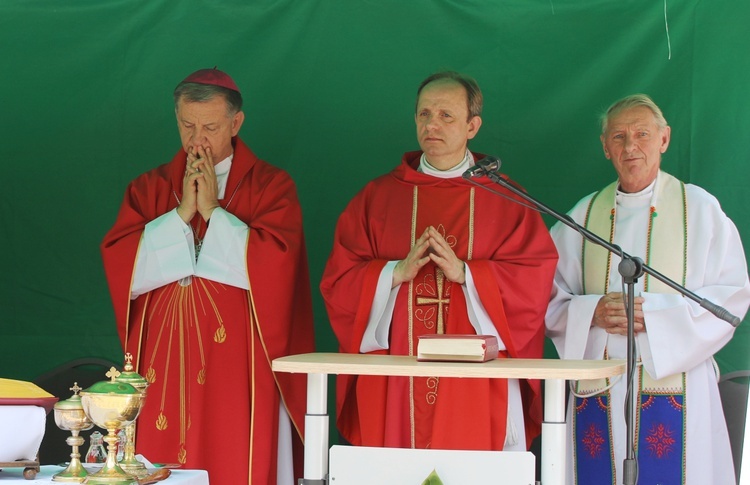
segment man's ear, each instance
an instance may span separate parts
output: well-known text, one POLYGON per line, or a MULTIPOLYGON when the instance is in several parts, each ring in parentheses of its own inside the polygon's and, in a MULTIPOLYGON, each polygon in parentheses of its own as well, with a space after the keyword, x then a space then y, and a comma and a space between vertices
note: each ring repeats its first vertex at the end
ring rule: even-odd
POLYGON ((482 120, 480 116, 474 116, 468 123, 467 139, 473 139, 478 132, 482 124, 482 120))
POLYGON ((600 136, 600 140, 602 144, 603 151, 606 159, 610 160, 610 155, 605 143, 605 135, 603 134, 601 135, 600 136))
POLYGON ((665 153, 669 145, 671 137, 671 127, 667 125, 664 129, 661 134, 661 140, 660 153, 665 153))
POLYGON ((237 135, 244 121, 245 117, 244 112, 238 111, 233 117, 232 124, 232 128, 231 132, 233 137, 237 135))

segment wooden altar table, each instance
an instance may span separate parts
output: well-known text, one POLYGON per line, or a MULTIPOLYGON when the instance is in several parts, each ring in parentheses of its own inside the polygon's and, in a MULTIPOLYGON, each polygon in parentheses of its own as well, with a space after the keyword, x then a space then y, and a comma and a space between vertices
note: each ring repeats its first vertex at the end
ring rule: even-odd
POLYGON ((433 377, 534 379, 545 380, 544 421, 542 425, 542 446, 541 485, 563 485, 567 442, 565 430, 565 384, 567 380, 580 380, 608 378, 625 373, 625 360, 596 361, 590 360, 526 359, 498 359, 484 363, 446 362, 418 362, 414 356, 401 356, 331 353, 309 353, 278 358, 272 362, 272 369, 277 372, 302 373, 308 374, 307 413, 305 420, 304 483, 312 485, 324 484, 328 471, 328 441, 329 425, 327 409, 327 378, 328 374, 433 377))

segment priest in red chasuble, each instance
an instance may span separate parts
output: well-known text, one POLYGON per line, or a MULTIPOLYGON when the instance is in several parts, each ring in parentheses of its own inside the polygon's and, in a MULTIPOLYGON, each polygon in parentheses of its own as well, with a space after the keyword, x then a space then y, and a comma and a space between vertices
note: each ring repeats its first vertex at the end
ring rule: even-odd
MULTIPOLYGON (((370 182, 348 205, 338 221, 333 248, 320 287, 342 352, 402 355, 416 355, 418 336, 425 334, 491 334, 498 337, 503 357, 541 358, 543 353, 544 317, 557 260, 556 249, 539 214, 509 199, 518 199, 508 191, 484 179, 479 182, 509 198, 501 197, 460 177, 484 155, 469 152, 467 145, 481 127, 482 94, 474 80, 454 72, 443 72, 428 77, 418 89, 415 119, 420 151, 406 153, 397 169, 370 182)), ((337 391, 337 425, 343 437, 354 445, 441 449, 526 450, 540 429, 541 413, 540 385, 539 381, 363 376, 339 376, 337 391)))
POLYGON ((190 75, 174 89, 175 110, 182 146, 171 161, 137 177, 128 186, 116 222, 101 243, 104 263, 123 348, 135 356, 136 370, 149 381, 145 405, 137 421, 136 450, 152 462, 178 463, 188 468, 208 469, 212 484, 294 484, 293 463, 300 466, 306 392, 305 375, 273 374, 270 363, 277 357, 314 351, 311 297, 301 212, 294 183, 286 172, 257 158, 237 135, 244 119, 241 93, 227 73, 207 68, 190 75))

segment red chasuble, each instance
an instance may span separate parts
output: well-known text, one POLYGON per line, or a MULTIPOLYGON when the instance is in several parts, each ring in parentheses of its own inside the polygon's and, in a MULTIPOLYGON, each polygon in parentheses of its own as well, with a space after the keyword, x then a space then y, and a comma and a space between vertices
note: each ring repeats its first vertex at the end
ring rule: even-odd
MULTIPOLYGON (((461 178, 441 179, 417 172, 421 152, 409 152, 394 171, 369 183, 349 204, 338 221, 333 249, 320 284, 330 319, 342 352, 359 353, 380 272, 388 261, 402 260, 428 225, 439 229, 456 254, 469 266, 481 300, 505 344, 508 357, 541 358, 543 353, 544 319, 557 259, 557 251, 539 214, 512 201, 492 193, 461 178)), ((507 414, 507 380, 495 379, 418 378, 373 376, 337 376, 337 428, 354 445, 447 449, 502 450, 505 442, 507 414)), ((411 283, 405 283, 399 288, 390 331, 389 355, 416 355, 417 337, 423 334, 446 333, 475 333, 467 315, 467 305, 461 286, 450 282, 433 263, 428 263, 411 283)), ((527 445, 539 434, 541 419, 540 382, 522 381, 521 390, 526 422, 527 445)), ((515 200, 519 198, 491 181, 479 182, 515 200)))
POLYGON ((222 207, 250 226, 246 252, 250 291, 195 277, 186 287, 175 281, 130 301, 130 290, 137 252, 145 224, 175 208, 182 195, 182 180, 187 156, 181 149, 172 161, 140 176, 129 185, 115 225, 105 237, 101 249, 116 316, 118 330, 126 352, 133 353, 138 372, 149 381, 145 406, 137 421, 136 449, 152 462, 180 463, 189 468, 208 469, 212 483, 276 483, 279 404, 284 403, 295 428, 295 463, 300 466, 307 382, 303 374, 271 373, 271 360, 282 356, 314 351, 313 326, 309 279, 300 208, 294 183, 285 172, 258 159, 241 140, 237 140, 222 207))

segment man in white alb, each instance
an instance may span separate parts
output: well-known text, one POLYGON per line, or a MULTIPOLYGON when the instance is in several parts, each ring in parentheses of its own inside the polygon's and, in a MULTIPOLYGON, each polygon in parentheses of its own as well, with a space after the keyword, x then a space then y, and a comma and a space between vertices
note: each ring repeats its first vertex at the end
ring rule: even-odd
MULTIPOLYGON (((714 197, 696 185, 686 184, 660 170, 661 158, 670 143, 670 129, 659 107, 647 96, 638 93, 614 103, 603 116, 601 139, 605 157, 613 162, 619 180, 579 201, 569 215, 577 222, 681 285, 743 318, 750 303, 750 287, 744 253, 737 229, 714 197)), ((635 305, 636 373, 635 439, 639 484, 734 484, 732 456, 717 385, 718 375, 713 357, 732 337, 735 328, 647 274, 637 281, 635 305)), ((562 359, 626 359, 627 320, 618 265, 621 258, 594 244, 582 241, 581 235, 559 223, 550 230, 560 256, 546 321, 547 331, 562 359)), ((609 381, 580 382, 573 385, 568 419, 570 436, 567 483, 592 484, 622 483, 622 463, 626 455, 624 406, 627 379, 623 376, 609 381)))

